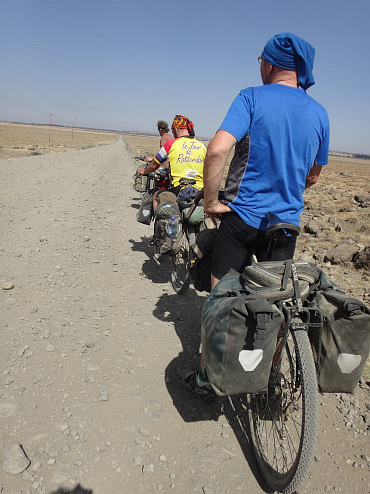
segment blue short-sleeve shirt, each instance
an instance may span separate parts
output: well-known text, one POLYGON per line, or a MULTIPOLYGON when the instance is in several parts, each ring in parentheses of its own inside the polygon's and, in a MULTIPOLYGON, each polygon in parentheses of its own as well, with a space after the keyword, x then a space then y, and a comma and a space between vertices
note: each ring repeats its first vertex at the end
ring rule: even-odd
POLYGON ((325 109, 302 89, 278 84, 271 84, 242 90, 232 104, 219 130, 227 131, 237 139, 234 157, 231 163, 225 187, 225 199, 246 223, 256 228, 265 228, 263 220, 266 212, 272 212, 278 215, 282 221, 299 225, 300 215, 304 206, 302 194, 304 190, 306 178, 313 164, 321 166, 328 164, 329 142, 329 120, 325 109))

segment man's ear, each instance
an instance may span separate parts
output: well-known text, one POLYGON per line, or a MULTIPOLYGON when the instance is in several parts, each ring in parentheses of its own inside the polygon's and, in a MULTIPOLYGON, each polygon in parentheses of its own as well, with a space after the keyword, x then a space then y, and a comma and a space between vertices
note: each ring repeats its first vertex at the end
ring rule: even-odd
POLYGON ((273 72, 275 66, 267 62, 266 63, 268 72, 271 73, 273 72))

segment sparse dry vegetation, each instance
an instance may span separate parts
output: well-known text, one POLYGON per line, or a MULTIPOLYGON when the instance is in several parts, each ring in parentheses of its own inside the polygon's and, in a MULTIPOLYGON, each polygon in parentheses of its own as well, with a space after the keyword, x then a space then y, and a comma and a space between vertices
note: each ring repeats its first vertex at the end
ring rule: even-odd
POLYGON ((38 155, 84 148, 102 144, 107 144, 112 142, 117 139, 119 133, 109 132, 87 129, 56 127, 16 124, 0 122, 0 161, 4 159, 38 155))

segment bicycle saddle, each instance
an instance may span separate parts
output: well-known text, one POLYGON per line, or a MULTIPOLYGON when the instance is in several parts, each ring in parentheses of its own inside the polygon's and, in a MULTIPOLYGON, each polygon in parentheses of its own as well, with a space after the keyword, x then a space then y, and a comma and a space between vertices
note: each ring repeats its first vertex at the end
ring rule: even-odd
POLYGON ((268 221, 268 225, 266 229, 266 234, 271 235, 280 231, 284 235, 298 236, 301 230, 299 226, 292 223, 283 222, 276 214, 271 212, 267 212, 265 216, 268 221))

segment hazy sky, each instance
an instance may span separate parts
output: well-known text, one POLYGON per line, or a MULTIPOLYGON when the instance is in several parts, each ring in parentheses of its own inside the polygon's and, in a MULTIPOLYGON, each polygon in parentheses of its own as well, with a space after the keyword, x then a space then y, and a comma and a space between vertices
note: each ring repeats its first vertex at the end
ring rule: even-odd
POLYGON ((152 0, 0 0, 0 120, 49 124, 49 113, 54 124, 155 132, 157 119, 164 119, 171 123, 174 115, 180 112, 193 120, 198 137, 212 137, 221 123, 232 101, 241 88, 260 84, 258 57, 268 39, 283 31, 293 32, 309 41, 316 49, 314 72, 316 84, 307 92, 327 109, 331 125, 331 149, 370 154, 370 77, 369 34, 370 0, 254 0, 198 0, 194 2, 160 2, 152 0))

